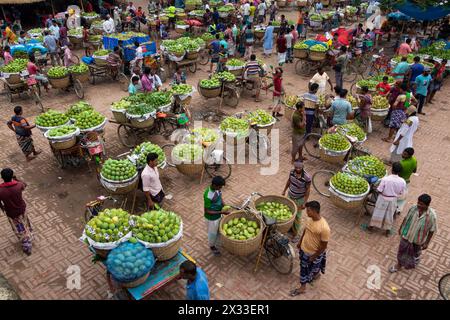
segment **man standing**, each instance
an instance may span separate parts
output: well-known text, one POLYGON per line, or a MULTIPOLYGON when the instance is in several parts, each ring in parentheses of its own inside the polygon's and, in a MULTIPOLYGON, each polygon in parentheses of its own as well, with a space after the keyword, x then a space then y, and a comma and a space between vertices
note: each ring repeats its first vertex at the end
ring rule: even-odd
POLYGON ((219 228, 221 218, 222 214, 228 214, 228 212, 224 212, 223 209, 224 205, 222 197, 222 193, 221 189, 225 186, 225 181, 222 176, 217 176, 212 179, 212 183, 204 192, 204 216, 206 220, 207 229, 208 237, 208 243, 210 248, 214 255, 220 255, 220 251, 216 246, 218 242, 219 228))
POLYGON ((420 63, 420 58, 421 57, 418 56, 414 57, 414 62, 410 67, 409 71, 410 77, 410 84, 413 84, 415 81, 416 77, 420 76, 423 72, 425 68, 424 68, 423 64, 420 63))
POLYGON ((414 148, 406 148, 402 154, 402 158, 403 158, 400 162, 402 169, 399 175, 401 177, 405 180, 406 184, 404 195, 398 199, 397 204, 397 208, 396 215, 400 215, 403 209, 406 202, 406 198, 408 191, 408 186, 410 182, 410 178, 412 174, 417 172, 417 160, 414 156, 414 148))
POLYGON ((353 118, 354 114, 351 104, 346 98, 347 96, 348 90, 342 88, 339 92, 339 97, 332 102, 331 107, 324 112, 332 111, 333 115, 332 122, 333 125, 342 125, 347 123, 347 119, 353 118))
POLYGON ((406 187, 406 183, 404 179, 398 176, 402 169, 400 162, 395 162, 392 166, 392 174, 381 179, 381 181, 377 189, 379 193, 373 214, 367 230, 372 232, 375 227, 385 230, 385 235, 389 236, 392 227, 394 215, 397 208, 397 199, 405 193, 406 187))
POLYGON ((115 26, 114 21, 109 14, 106 17, 105 21, 103 23, 103 29, 106 34, 111 34, 115 32, 115 26))
POLYGON ((406 148, 413 148, 413 134, 417 131, 419 123, 419 119, 416 113, 416 108, 413 106, 409 106, 406 111, 408 117, 403 123, 398 130, 390 149, 391 155, 390 162, 396 162, 401 160, 401 156, 403 152, 406 148))
POLYGON ((412 269, 416 267, 420 261, 421 251, 427 249, 432 238, 437 229, 437 216, 435 210, 430 208, 431 198, 428 194, 422 194, 418 199, 417 205, 414 205, 408 212, 399 229, 399 234, 401 238, 397 255, 397 264, 388 270, 392 273, 396 272, 403 268, 408 269, 412 269))
POLYGON ((52 25, 49 29, 51 33, 55 38, 57 40, 59 40, 60 34, 60 30, 58 25, 56 21, 54 20, 52 21, 52 25))
POLYGON ((210 68, 209 73, 212 73, 212 71, 214 64, 218 64, 219 62, 219 58, 221 49, 220 42, 220 35, 218 34, 215 35, 215 40, 211 42, 211 46, 210 53, 211 57, 210 58, 210 68))
POLYGON ((263 72, 262 68, 256 59, 256 55, 252 54, 250 57, 250 61, 247 62, 244 69, 244 76, 246 80, 253 82, 255 90, 255 100, 256 102, 260 102, 259 98, 260 94, 261 82, 261 73, 263 72))
POLYGON ((28 255, 31 255, 32 245, 32 228, 26 213, 26 204, 22 197, 22 193, 26 186, 24 182, 19 181, 14 175, 13 169, 5 168, 0 173, 4 183, 0 184, 0 209, 5 212, 13 231, 21 242, 23 252, 28 255))
POLYGON ((412 40, 408 38, 405 43, 402 43, 399 47, 398 51, 398 55, 402 56, 406 56, 412 52, 411 45, 410 47, 411 41, 412 40))
POLYGON ((281 31, 280 29, 279 35, 276 42, 278 57, 278 65, 281 66, 286 62, 287 42, 286 38, 284 36, 284 31, 281 31))
POLYGON ((306 292, 306 283, 310 283, 320 278, 320 272, 324 275, 326 264, 326 251, 330 236, 330 228, 327 222, 320 214, 320 203, 316 201, 310 201, 305 204, 307 214, 310 219, 307 220, 303 234, 297 246, 299 250, 300 266, 300 287, 295 289, 290 292, 290 296, 296 296, 306 292))
POLYGON ((297 237, 300 231, 302 213, 305 208, 305 202, 307 204, 310 193, 311 181, 311 177, 305 172, 303 162, 297 160, 294 164, 294 170, 291 171, 283 192, 283 197, 289 188, 288 197, 296 203, 298 208, 292 229, 293 237, 297 237))
POLYGON ((189 260, 185 260, 180 266, 180 278, 187 280, 186 289, 186 300, 210 300, 210 296, 209 292, 208 281, 205 273, 201 268, 197 267, 195 263, 189 260))
POLYGON ((403 82, 403 81, 408 73, 410 68, 410 66, 407 61, 407 57, 405 56, 401 58, 401 62, 397 64, 391 74, 397 82, 399 80, 403 82))
POLYGON ((347 64, 349 59, 348 56, 347 51, 347 47, 345 46, 341 46, 340 51, 340 53, 336 60, 336 64, 334 68, 335 72, 336 86, 342 89, 343 87, 343 75, 346 71, 347 64))
POLYGON ((141 175, 143 191, 144 191, 147 201, 147 205, 148 209, 153 209, 156 204, 160 205, 165 197, 159 175, 159 172, 157 167, 158 163, 158 155, 155 153, 149 153, 147 156, 147 164, 143 171, 141 175))
POLYGON ((44 33, 44 37, 43 41, 45 46, 48 50, 49 56, 50 54, 51 62, 52 66, 61 65, 62 63, 60 57, 58 53, 59 49, 56 38, 47 30, 44 33))
POLYGON ((265 20, 267 7, 265 1, 261 1, 261 2, 258 6, 258 16, 257 23, 260 24, 264 22, 265 20))
POLYGON ((303 95, 303 99, 306 105, 305 112, 304 112, 306 119, 306 134, 308 134, 312 132, 313 125, 316 111, 316 107, 319 100, 317 96, 317 92, 319 87, 319 85, 315 83, 314 83, 309 86, 309 92, 304 94, 303 95))
POLYGON ((296 109, 293 114, 291 122, 292 124, 292 153, 291 151, 292 158, 292 164, 297 160, 297 154, 299 155, 298 160, 300 161, 307 160, 303 156, 303 151, 304 141, 306 129, 306 117, 304 107, 304 101, 300 101, 295 105, 296 109))
POLYGON ((314 83, 318 84, 318 93, 324 95, 326 92, 326 86, 327 82, 328 82, 331 88, 331 90, 333 90, 333 86, 331 81, 328 75, 324 71, 322 66, 319 66, 319 67, 316 74, 312 77, 310 81, 309 80, 310 85, 314 83))
POLYGON ((415 87, 416 97, 418 100, 418 113, 422 115, 426 115, 422 112, 428 93, 428 89, 432 79, 428 68, 424 68, 422 75, 417 76, 414 83, 415 87))
POLYGON ((250 5, 247 0, 242 6, 243 22, 244 27, 247 24, 249 20, 250 10, 250 5))

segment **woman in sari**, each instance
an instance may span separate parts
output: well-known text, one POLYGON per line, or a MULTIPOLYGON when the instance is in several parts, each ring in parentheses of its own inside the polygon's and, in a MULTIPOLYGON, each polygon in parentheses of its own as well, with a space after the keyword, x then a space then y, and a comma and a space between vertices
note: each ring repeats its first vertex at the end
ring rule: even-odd
POLYGON ((274 27, 273 27, 271 22, 269 22, 269 25, 266 30, 264 36, 262 40, 263 40, 264 56, 266 57, 271 55, 272 54, 274 39, 273 40, 274 27))
POLYGON ((26 119, 22 115, 23 111, 21 106, 17 106, 13 109, 15 114, 7 124, 10 129, 15 132, 18 143, 22 151, 26 157, 27 161, 33 160, 42 151, 36 151, 31 135, 32 135, 31 129, 35 128, 36 125, 30 125, 26 119))

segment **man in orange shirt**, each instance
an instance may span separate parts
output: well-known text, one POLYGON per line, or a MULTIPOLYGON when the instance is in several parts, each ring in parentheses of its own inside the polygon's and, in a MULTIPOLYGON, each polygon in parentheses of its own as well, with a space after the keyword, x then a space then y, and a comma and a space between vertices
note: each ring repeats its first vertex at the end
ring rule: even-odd
POLYGON ((297 25, 297 30, 298 36, 299 38, 302 34, 303 30, 303 26, 304 22, 302 9, 300 7, 299 11, 297 25))
POLYGON ((410 47, 411 41, 412 40, 408 38, 405 43, 402 43, 399 48, 398 51, 398 55, 402 56, 406 56, 412 52, 411 45, 410 47))

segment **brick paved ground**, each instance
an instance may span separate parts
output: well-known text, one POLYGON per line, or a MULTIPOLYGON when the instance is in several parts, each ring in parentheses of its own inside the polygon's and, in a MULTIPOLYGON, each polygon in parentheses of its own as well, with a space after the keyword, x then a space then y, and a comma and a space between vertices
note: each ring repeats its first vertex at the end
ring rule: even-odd
MULTIPOLYGON (((450 134, 448 128, 449 116, 447 104, 450 94, 448 86, 437 95, 435 104, 426 107, 427 117, 421 117, 420 127, 414 141, 419 163, 419 175, 413 178, 407 205, 412 205, 419 194, 427 191, 433 198, 432 205, 438 212, 439 229, 428 250, 424 252, 422 262, 416 270, 389 274, 386 270, 394 263, 399 239, 397 235, 387 238, 379 234, 367 234, 355 225, 356 214, 338 209, 313 191, 310 199, 319 200, 323 207, 323 215, 328 221, 332 230, 326 274, 299 299, 438 299, 437 282, 442 275, 450 271, 450 230, 447 193, 450 187, 450 180, 447 174, 449 160, 450 134), (381 269, 381 289, 369 290, 366 285, 369 275, 367 268, 373 264, 381 269)), ((103 266, 91 264, 92 256, 87 247, 78 240, 83 228, 82 219, 84 204, 104 192, 88 168, 62 170, 58 168, 44 137, 35 129, 34 136, 36 145, 44 152, 29 165, 21 153, 11 132, 3 124, 0 128, 0 167, 12 167, 19 177, 29 184, 24 195, 28 205, 28 212, 35 229, 34 250, 30 257, 23 255, 4 215, 0 215, 0 271, 15 288, 23 299, 108 299, 103 266), (66 270, 71 265, 79 265, 82 271, 82 289, 70 291, 66 289, 66 270)), ((281 276, 268 265, 264 257, 257 273, 253 273, 255 255, 243 258, 233 256, 224 251, 222 257, 214 257, 208 250, 201 206, 202 192, 209 182, 198 183, 183 177, 174 168, 162 171, 163 185, 175 197, 165 205, 181 215, 186 227, 184 233, 184 249, 192 255, 208 275, 212 299, 290 299, 288 292, 297 285, 299 268, 297 260, 292 275, 281 276)), ((275 126, 280 130, 280 168, 276 176, 261 176, 257 165, 236 165, 224 191, 225 201, 238 204, 253 190, 266 194, 280 194, 290 169, 290 133, 288 122, 284 119, 275 126)), ((94 86, 87 85, 86 99, 100 111, 109 116, 109 104, 123 96, 116 85, 105 82, 94 86)), ((4 124, 11 115, 13 105, 20 104, 25 107, 25 116, 33 121, 39 110, 26 98, 11 104, 0 96, 0 122, 4 124)), ((388 157, 388 145, 379 139, 387 133, 377 122, 366 144, 376 156, 388 157)), ((44 97, 45 106, 63 110, 76 100, 75 95, 53 91, 44 97)), ((285 85, 288 93, 300 93, 305 90, 307 79, 295 75, 292 65, 285 65, 285 85)), ((127 151, 117 140, 115 124, 108 124, 106 132, 108 154, 112 156, 127 151)), ((155 295, 154 299, 182 299, 184 295, 183 282, 177 282, 165 288, 155 295)), ((193 99, 194 112, 216 106, 217 101, 203 99, 197 95, 193 99)), ((339 169, 318 160, 306 161, 306 170, 311 173, 321 169, 339 169)), ((257 108, 246 95, 237 111, 257 108)), ((189 82, 195 85, 199 77, 205 77, 204 67, 193 77, 189 74, 189 82)), ((269 106, 271 97, 267 95, 259 106, 269 106)), ((162 139, 152 136, 149 141, 164 143, 162 139)), ((231 114, 236 111, 225 107, 224 112, 231 114)), ((140 205, 144 198, 140 195, 140 205)))

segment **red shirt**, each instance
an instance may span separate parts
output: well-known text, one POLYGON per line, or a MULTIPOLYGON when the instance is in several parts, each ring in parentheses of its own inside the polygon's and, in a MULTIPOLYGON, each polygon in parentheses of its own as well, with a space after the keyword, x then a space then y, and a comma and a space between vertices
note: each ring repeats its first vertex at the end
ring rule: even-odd
POLYGON ((377 93, 383 96, 387 95, 389 92, 391 88, 389 84, 388 83, 380 82, 376 87, 377 93))
POLYGON ((38 71, 38 69, 36 65, 30 61, 27 64, 27 70, 30 75, 36 75, 38 71))
POLYGON ((12 182, 0 184, 0 202, 5 211, 7 216, 14 219, 21 215, 25 213, 26 205, 22 197, 22 193, 26 185, 22 182, 13 180, 12 182))
POLYGON ((273 95, 274 97, 279 96, 281 96, 282 84, 282 78, 280 77, 274 77, 273 80, 274 88, 273 95))
POLYGON ((277 47, 278 53, 285 53, 287 49, 287 42, 285 38, 283 37, 277 39, 277 47))

